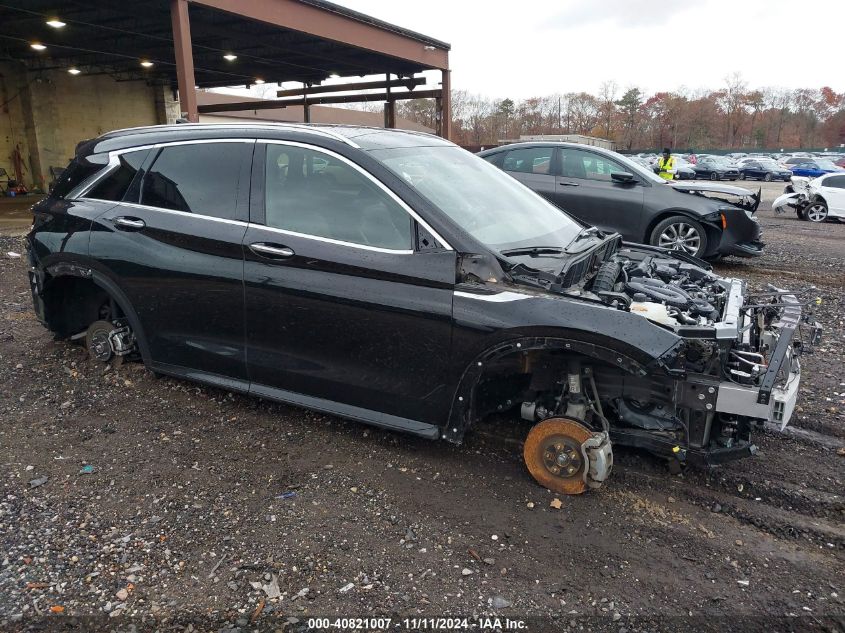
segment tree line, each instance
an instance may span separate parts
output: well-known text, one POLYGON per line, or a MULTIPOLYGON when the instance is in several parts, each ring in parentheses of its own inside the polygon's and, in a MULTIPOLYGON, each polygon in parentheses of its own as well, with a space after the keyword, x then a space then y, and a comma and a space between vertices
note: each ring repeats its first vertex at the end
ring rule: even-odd
MULTIPOLYGON (((772 88, 750 88, 739 73, 726 77, 724 86, 716 90, 679 90, 648 95, 635 86, 622 89, 613 81, 603 82, 598 94, 574 92, 515 100, 509 98, 495 99, 461 90, 452 90, 452 140, 461 145, 484 146, 530 134, 580 134, 612 139, 622 151, 654 150, 667 146, 681 150, 699 151, 717 149, 765 149, 834 148, 845 142, 845 93, 837 93, 828 87, 794 89, 772 88)), ((435 129, 436 113, 433 99, 397 102, 397 115, 435 129)))

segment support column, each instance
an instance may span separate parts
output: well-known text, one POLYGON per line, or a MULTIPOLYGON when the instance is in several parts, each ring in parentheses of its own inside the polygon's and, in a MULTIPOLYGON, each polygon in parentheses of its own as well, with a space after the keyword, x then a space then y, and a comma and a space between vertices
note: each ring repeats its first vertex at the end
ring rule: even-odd
POLYGON ((197 103, 189 17, 188 0, 171 0, 171 16, 177 77, 181 112, 192 122, 199 122, 197 103))
POLYGON ((386 92, 387 98, 384 104, 384 128, 392 129, 396 127, 395 108, 395 101, 391 96, 391 90, 390 86, 391 76, 389 72, 386 76, 386 92))
POLYGON ((452 121, 451 120, 451 79, 450 77, 451 71, 444 68, 441 72, 441 84, 442 92, 440 100, 440 136, 448 140, 451 136, 452 121))

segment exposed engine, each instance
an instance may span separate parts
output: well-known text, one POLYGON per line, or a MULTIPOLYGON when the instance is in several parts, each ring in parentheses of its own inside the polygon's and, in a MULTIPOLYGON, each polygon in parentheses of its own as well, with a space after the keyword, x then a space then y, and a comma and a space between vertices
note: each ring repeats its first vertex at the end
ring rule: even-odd
POLYGON ((640 314, 653 322, 668 326, 710 326, 719 321, 723 313, 728 294, 724 281, 706 270, 693 264, 656 256, 639 254, 627 256, 623 250, 612 259, 602 264, 592 282, 591 291, 600 297, 608 305, 640 314))

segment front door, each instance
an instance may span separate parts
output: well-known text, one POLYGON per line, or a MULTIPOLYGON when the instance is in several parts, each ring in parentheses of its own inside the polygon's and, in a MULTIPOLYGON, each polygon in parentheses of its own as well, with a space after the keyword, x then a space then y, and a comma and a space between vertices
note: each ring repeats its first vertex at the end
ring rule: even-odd
POLYGON ((105 270, 127 295, 142 324, 153 362, 173 369, 188 368, 210 375, 237 379, 241 387, 247 384, 243 316, 243 265, 242 242, 248 219, 249 176, 254 140, 228 141, 178 143, 155 149, 133 161, 134 152, 121 155, 121 166, 87 195, 115 199, 118 203, 96 219, 91 231, 90 254, 104 266, 105 270))
POLYGON ((539 146, 511 150, 506 153, 502 162, 502 169, 540 195, 554 203, 555 185, 552 162, 554 152, 554 148, 550 146, 539 146))
POLYGON ((455 252, 439 243, 420 248, 417 237, 419 222, 396 196, 354 163, 332 152, 301 144, 270 142, 258 146, 254 167, 255 193, 252 198, 252 220, 244 238, 248 369, 255 393, 304 403, 356 417, 357 408, 381 413, 387 421, 398 418, 438 425, 447 418, 450 399, 446 381, 452 330, 452 297, 455 280, 455 252), (325 403, 342 403, 343 411, 325 403))
POLYGON ((642 236, 644 184, 636 174, 633 182, 616 182, 611 179, 611 172, 631 172, 628 168, 600 153, 576 148, 565 147, 559 149, 560 155, 558 163, 559 169, 556 179, 555 197, 558 205, 586 223, 606 231, 621 233, 624 239, 638 241, 642 236))

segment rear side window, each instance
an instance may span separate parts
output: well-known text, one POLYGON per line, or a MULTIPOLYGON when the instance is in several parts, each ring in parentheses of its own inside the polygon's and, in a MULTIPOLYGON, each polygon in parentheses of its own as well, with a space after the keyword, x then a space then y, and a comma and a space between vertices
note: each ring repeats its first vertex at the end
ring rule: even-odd
POLYGON ((119 166, 107 176, 101 180, 85 195, 89 198, 111 201, 123 201, 131 184, 136 177, 144 161, 149 154, 149 150, 138 150, 140 151, 129 152, 119 155, 119 166))
POLYGON ((143 205, 228 219, 240 219, 237 206, 239 186, 248 187, 248 178, 241 178, 244 165, 248 166, 253 147, 250 143, 230 142, 176 145, 163 148, 144 177, 140 200, 143 205))
POLYGON ((541 148, 534 148, 520 149, 509 151, 506 156, 503 163, 503 170, 511 172, 541 174, 545 175, 551 173, 551 158, 554 151, 552 147, 545 147, 541 148))
POLYGON ((824 186, 841 189, 845 189, 845 176, 832 176, 823 181, 824 186))
POLYGON ((62 199, 72 197, 71 194, 84 182, 89 178, 105 167, 108 161, 108 156, 77 158, 71 161, 68 167, 61 174, 54 185, 51 192, 51 197, 62 199))

